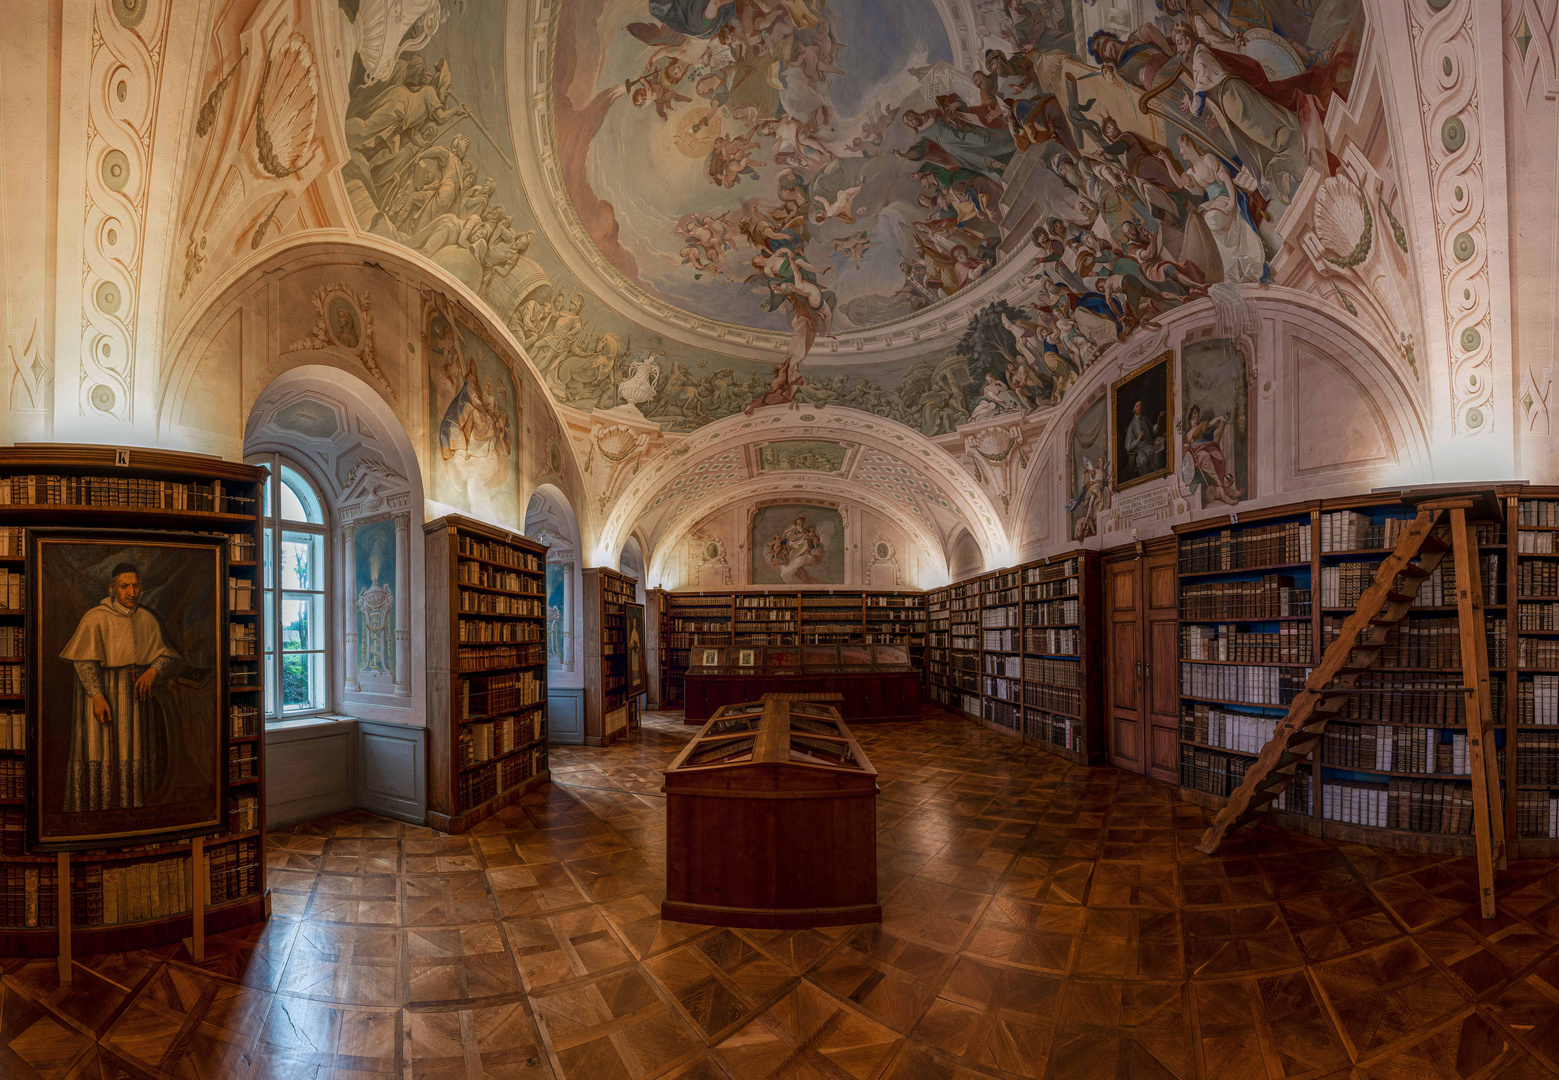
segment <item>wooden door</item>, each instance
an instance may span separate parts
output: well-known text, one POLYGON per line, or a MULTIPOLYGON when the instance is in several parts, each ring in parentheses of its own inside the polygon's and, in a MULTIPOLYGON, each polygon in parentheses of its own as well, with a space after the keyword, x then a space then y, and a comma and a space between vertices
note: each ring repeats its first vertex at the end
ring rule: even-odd
POLYGON ((1146 773, 1154 778, 1175 784, 1179 784, 1179 746, 1178 575, 1176 549, 1172 545, 1149 551, 1142 561, 1145 635, 1143 692, 1146 708, 1146 773))
POLYGON ((1111 764, 1137 772, 1144 772, 1144 750, 1148 708, 1143 689, 1143 597, 1141 563, 1135 556, 1128 556, 1105 562, 1104 610, 1106 619, 1107 707, 1111 764))

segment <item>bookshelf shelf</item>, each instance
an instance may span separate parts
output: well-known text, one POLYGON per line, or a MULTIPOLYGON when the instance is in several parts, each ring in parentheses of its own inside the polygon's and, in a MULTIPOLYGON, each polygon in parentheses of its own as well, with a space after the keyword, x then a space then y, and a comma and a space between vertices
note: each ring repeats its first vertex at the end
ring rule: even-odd
POLYGON ((634 602, 637 581, 609 568, 590 568, 583 571, 585 653, 584 740, 587 746, 606 746, 629 730, 631 711, 627 693, 628 665, 625 604, 634 602))
MULTIPOLYGON (((9 578, 27 575, 23 545, 26 529, 44 527, 184 532, 226 535, 224 609, 216 649, 228 668, 219 708, 230 775, 223 773, 223 823, 202 838, 206 868, 193 876, 190 840, 135 847, 111 846, 70 853, 71 942, 76 954, 160 946, 190 935, 193 917, 192 876, 219 887, 216 902, 200 901, 205 926, 215 931, 265 919, 270 911, 264 868, 264 745, 260 738, 234 739, 242 716, 249 716, 258 732, 258 656, 246 652, 244 640, 253 641, 256 612, 234 596, 251 596, 259 589, 260 494, 267 470, 198 455, 131 449, 125 462, 112 447, 52 444, 0 448, 0 562, 9 578), (125 917, 105 921, 105 877, 116 894, 135 904, 125 917), (162 882, 144 875, 126 883, 124 872, 141 864, 158 866, 162 882), (181 911, 149 914, 182 890, 181 911)), ((50 956, 58 949, 58 854, 27 851, 22 798, 0 798, 0 879, 7 897, 0 907, 0 956, 50 956)), ((23 604, 0 607, 2 633, 27 632, 31 620, 23 604)), ((18 729, 0 752, 9 767, 29 757, 18 729)), ((0 694, 7 716, 19 716, 25 694, 0 694)), ((3 664, 27 665, 27 656, 0 657, 3 664)))
POLYGON ((544 574, 546 548, 536 542, 472 519, 452 515, 425 524, 428 627, 428 825, 447 832, 460 833, 549 780, 546 734, 546 680, 544 574), (498 597, 516 605, 513 611, 483 611, 475 597, 498 597), (513 577, 502 588, 482 583, 492 574, 513 577))

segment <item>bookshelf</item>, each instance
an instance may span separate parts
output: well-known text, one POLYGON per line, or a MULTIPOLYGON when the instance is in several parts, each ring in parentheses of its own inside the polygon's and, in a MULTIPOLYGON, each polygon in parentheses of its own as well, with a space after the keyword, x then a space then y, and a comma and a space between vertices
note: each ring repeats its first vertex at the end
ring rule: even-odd
POLYGON ((605 746, 623 735, 629 727, 627 636, 624 605, 635 601, 636 580, 605 567, 583 570, 584 633, 585 637, 584 676, 584 742, 590 746, 605 746))
MULTIPOLYGON (((1335 637, 1414 511, 1391 495, 1274 508, 1231 523, 1177 528, 1180 544, 1183 795, 1215 809, 1238 784, 1326 647, 1335 637)), ((1472 803, 1453 566, 1448 560, 1423 585, 1406 619, 1387 639, 1385 649, 1300 775, 1273 806, 1275 824, 1340 839, 1428 852, 1471 854, 1472 803)), ((1511 526, 1528 500, 1502 488, 1509 509, 1507 525, 1477 524, 1499 770, 1518 797, 1506 800, 1507 826, 1515 855, 1546 854, 1549 792, 1529 760, 1506 752, 1526 739, 1521 702, 1531 696, 1527 669, 1506 662, 1520 651, 1521 631, 1510 624, 1507 582, 1522 575, 1511 526)), ((1559 795, 1556 791, 1554 820, 1559 826, 1559 795)))
POLYGON ((701 646, 743 647, 877 644, 906 646, 912 665, 923 667, 927 656, 926 593, 906 591, 732 591, 665 594, 662 607, 660 643, 662 706, 670 710, 685 706, 685 679, 691 649, 701 646))
POLYGON ((950 649, 950 707, 977 721, 981 719, 980 597, 983 579, 977 579, 953 585, 948 589, 950 649))
POLYGON ((424 524, 427 587, 428 825, 453 834, 465 830, 548 780, 545 618, 545 545, 471 519, 452 515, 424 524))
POLYGON ((53 444, 0 448, 0 891, 0 956, 50 956, 147 948, 191 938, 198 957, 204 935, 263 920, 270 914, 264 869, 264 750, 260 719, 259 594, 260 493, 268 470, 203 456, 163 451, 53 444), (227 540, 216 671, 223 744, 222 824, 199 838, 138 845, 107 845, 66 853, 31 851, 26 830, 26 778, 39 764, 30 758, 30 741, 38 721, 26 690, 37 683, 36 656, 27 649, 40 599, 26 588, 34 569, 27 564, 27 530, 48 526, 225 536, 227 540), (68 894, 69 926, 60 927, 61 884, 68 894), (198 850, 202 873, 190 872, 198 850))
POLYGON ((926 595, 927 627, 925 657, 928 698, 946 707, 954 707, 951 655, 949 588, 943 587, 929 591, 926 595))

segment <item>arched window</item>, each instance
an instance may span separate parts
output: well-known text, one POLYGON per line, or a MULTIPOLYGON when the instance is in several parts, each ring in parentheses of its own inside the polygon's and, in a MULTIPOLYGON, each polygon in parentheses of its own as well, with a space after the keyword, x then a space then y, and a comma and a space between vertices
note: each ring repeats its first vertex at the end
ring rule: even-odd
POLYGON ((328 605, 328 525, 324 502, 307 475, 276 453, 248 458, 250 464, 265 464, 272 472, 261 503, 264 517, 264 584, 265 714, 268 720, 279 720, 327 710, 330 624, 328 605))

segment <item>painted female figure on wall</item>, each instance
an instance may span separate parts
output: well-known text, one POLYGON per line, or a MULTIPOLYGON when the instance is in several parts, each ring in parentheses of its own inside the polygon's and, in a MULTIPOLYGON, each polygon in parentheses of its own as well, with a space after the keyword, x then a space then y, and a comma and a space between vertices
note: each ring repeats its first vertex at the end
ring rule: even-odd
POLYGON ((1243 495, 1230 464, 1232 457, 1228 446, 1234 435, 1229 416, 1213 416, 1203 419, 1200 405, 1192 405, 1186 418, 1182 443, 1182 481, 1193 491, 1198 487, 1202 487, 1204 507, 1213 503, 1237 504, 1243 495))

